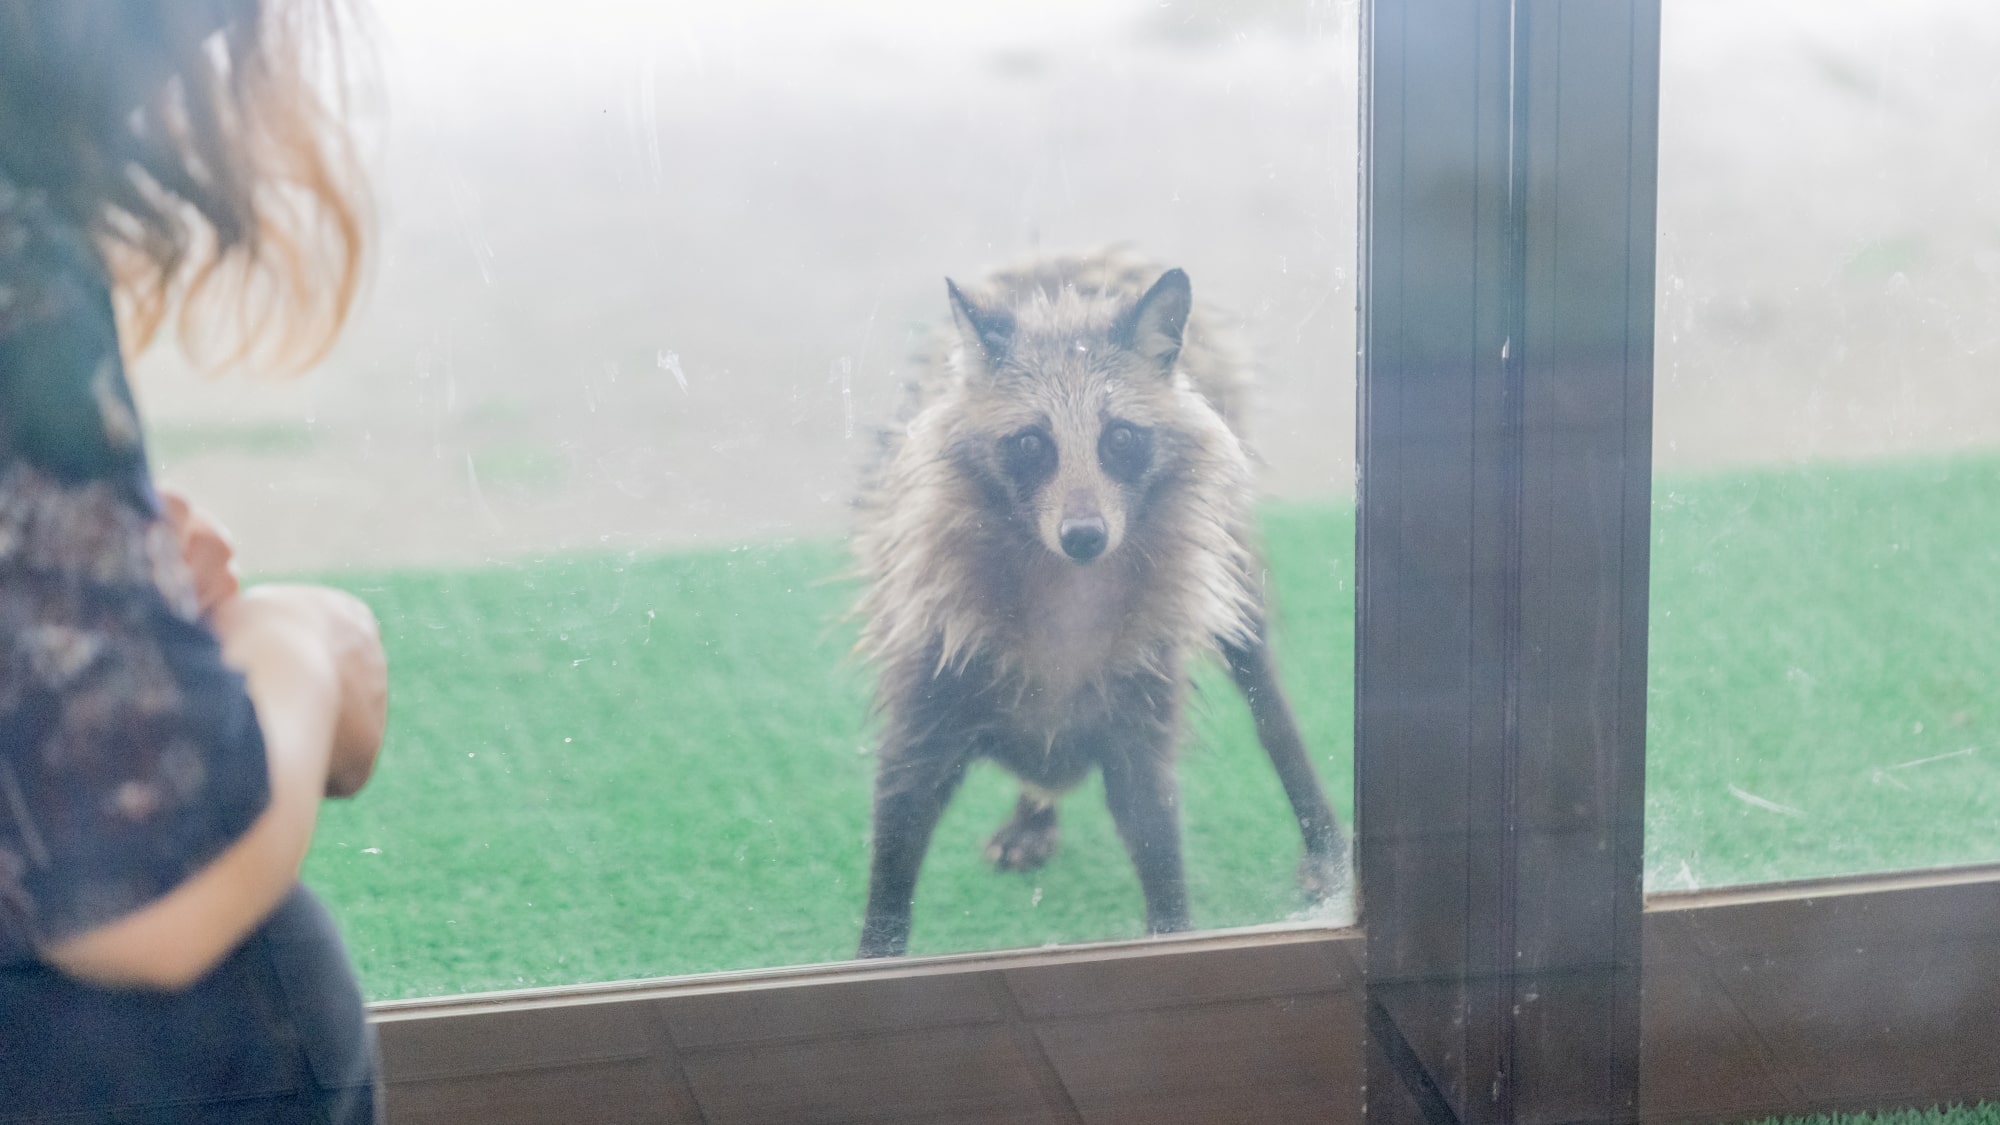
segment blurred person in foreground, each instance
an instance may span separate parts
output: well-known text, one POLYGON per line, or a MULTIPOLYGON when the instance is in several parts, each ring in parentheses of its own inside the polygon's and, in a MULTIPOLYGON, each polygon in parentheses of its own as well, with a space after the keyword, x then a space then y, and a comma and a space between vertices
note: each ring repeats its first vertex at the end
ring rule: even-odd
POLYGON ((316 0, 0 0, 0 1120, 366 1122, 380 1116, 373 1047, 357 986, 330 918, 297 881, 322 796, 350 796, 370 774, 386 720, 386 667, 372 614, 349 596, 312 586, 238 590, 226 538, 193 507, 153 487, 124 367, 168 323, 193 358, 218 367, 302 368, 329 349, 354 295, 365 236, 351 145, 335 118, 342 12, 316 0))

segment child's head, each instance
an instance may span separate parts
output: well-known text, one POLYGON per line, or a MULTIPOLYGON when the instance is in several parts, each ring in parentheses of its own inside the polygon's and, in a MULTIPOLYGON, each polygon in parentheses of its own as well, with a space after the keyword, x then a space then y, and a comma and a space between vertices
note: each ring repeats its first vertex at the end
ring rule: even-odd
POLYGON ((142 349, 173 305, 182 344, 197 360, 307 362, 324 352, 344 318, 355 290, 364 240, 361 187, 350 139, 330 106, 342 96, 342 12, 338 0, 0 0, 0 173, 21 189, 36 192, 93 237, 110 270, 129 351, 142 349))

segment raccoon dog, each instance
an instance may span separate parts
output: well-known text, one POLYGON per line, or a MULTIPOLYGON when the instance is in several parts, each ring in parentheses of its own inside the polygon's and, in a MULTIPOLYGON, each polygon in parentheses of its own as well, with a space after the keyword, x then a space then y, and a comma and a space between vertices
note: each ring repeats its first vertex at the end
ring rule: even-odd
POLYGON ((1174 755, 1190 657, 1218 650, 1251 706, 1258 734, 1282 781, 1306 845, 1300 880, 1310 894, 1329 895, 1345 882, 1345 845, 1299 736, 1267 651, 1256 558, 1249 544, 1253 467, 1235 427, 1245 376, 1192 306, 1189 277, 1113 254, 1039 261, 967 290, 946 282, 953 322, 917 383, 908 427, 887 437, 884 463, 863 497, 855 550, 865 579, 860 650, 879 670, 877 705, 884 725, 874 798, 873 851, 861 957, 905 953, 915 884, 933 829, 972 760, 993 759, 1022 780, 1014 816, 992 838, 986 854, 1003 871, 1039 867, 1057 846, 1056 797, 1101 769, 1110 811, 1139 876, 1150 933, 1186 930, 1190 924, 1180 849, 1174 755))

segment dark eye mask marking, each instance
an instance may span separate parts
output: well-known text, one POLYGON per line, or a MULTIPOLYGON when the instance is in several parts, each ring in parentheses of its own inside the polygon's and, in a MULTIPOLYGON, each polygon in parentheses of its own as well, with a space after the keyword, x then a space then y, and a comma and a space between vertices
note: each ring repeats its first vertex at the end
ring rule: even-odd
POLYGON ((1105 426, 1099 437, 1098 452, 1100 463, 1107 475, 1122 483, 1131 484, 1137 483, 1151 467, 1153 459, 1153 431, 1117 419, 1105 426))
POLYGON ((1053 475, 1057 464, 1057 451, 1053 438, 1039 427, 1030 427, 1001 438, 999 445, 1000 459, 1004 472, 1023 491, 1029 491, 1043 483, 1053 475))

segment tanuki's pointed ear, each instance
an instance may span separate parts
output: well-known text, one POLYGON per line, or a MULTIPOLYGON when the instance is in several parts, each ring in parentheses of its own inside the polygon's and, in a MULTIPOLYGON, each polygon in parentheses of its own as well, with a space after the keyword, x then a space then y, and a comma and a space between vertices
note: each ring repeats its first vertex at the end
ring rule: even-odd
POLYGON ((1184 331, 1191 307, 1191 289, 1188 275, 1176 267, 1163 274, 1132 308, 1120 317, 1114 328, 1114 338, 1119 345, 1158 365, 1163 375, 1171 372, 1182 347, 1184 331))
POLYGON ((947 278, 947 291, 952 306, 954 319, 969 352, 986 372, 1003 360, 1011 347, 1015 324, 1012 314, 1004 309, 994 310, 984 308, 967 298, 954 282, 947 278))

